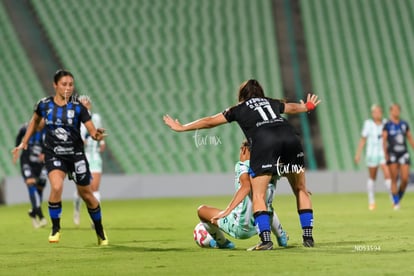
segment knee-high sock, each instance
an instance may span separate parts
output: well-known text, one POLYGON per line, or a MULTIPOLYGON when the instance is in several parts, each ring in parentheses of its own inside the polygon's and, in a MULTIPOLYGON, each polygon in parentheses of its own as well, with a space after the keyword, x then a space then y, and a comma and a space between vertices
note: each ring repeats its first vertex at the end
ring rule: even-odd
POLYGON ((374 180, 370 178, 367 181, 367 186, 368 200, 369 204, 375 204, 374 186, 374 180))
POLYGON ((76 212, 80 212, 81 200, 81 199, 77 191, 75 191, 74 194, 74 208, 76 212))
POLYGON ((38 199, 36 195, 36 186, 33 184, 27 186, 28 188, 29 197, 32 208, 32 211, 35 211, 39 204, 38 203, 38 199))
POLYGON ((313 210, 311 209, 301 209, 303 210, 298 210, 301 226, 303 230, 303 236, 306 237, 312 237, 313 221, 313 210))
POLYGON ((280 237, 282 234, 283 229, 279 219, 276 213, 274 211, 273 213, 271 227, 272 232, 277 236, 275 237, 280 237))
POLYGON ((93 191, 93 194, 98 201, 99 203, 101 200, 101 196, 99 191, 95 191, 94 193, 93 191))
POLYGON ((269 242, 271 241, 270 230, 271 229, 270 224, 270 215, 268 211, 258 211, 253 214, 255 219, 255 224, 257 228, 262 242, 269 242))
POLYGON ((386 188, 387 192, 389 195, 391 201, 393 204, 393 197, 391 191, 391 179, 385 179, 384 181, 384 185, 386 188))
POLYGON ((53 231, 59 231, 60 229, 60 218, 62 211, 62 203, 60 202, 48 202, 48 207, 49 213, 52 223, 52 227, 53 231))
POLYGON ((88 208, 88 212, 94 224, 96 233, 103 239, 106 239, 106 236, 105 238, 102 222, 102 217, 100 205, 98 205, 95 209, 88 208))

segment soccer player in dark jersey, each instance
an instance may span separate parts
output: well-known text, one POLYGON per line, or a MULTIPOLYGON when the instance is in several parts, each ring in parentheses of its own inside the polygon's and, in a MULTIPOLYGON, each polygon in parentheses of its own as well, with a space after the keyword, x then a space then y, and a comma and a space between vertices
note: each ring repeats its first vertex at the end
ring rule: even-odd
POLYGON ((398 210, 400 207, 400 202, 405 192, 409 178, 409 174, 410 158, 407 146, 407 139, 414 149, 414 140, 411 134, 408 123, 400 118, 401 107, 397 104, 392 104, 390 107, 390 118, 385 124, 383 130, 383 140, 385 156, 389 167, 391 178, 391 191, 394 203, 393 206, 394 210, 398 210), (397 185, 398 177, 400 180, 400 186, 397 185))
POLYGON ((91 180, 91 174, 88 163, 84 151, 84 145, 80 133, 81 122, 85 125, 91 137, 95 140, 102 140, 104 136, 104 129, 96 129, 92 121, 88 110, 72 95, 74 91, 74 78, 71 72, 63 70, 58 70, 54 76, 54 83, 55 95, 41 99, 36 105, 32 118, 28 126, 26 133, 21 142, 12 152, 15 152, 26 148, 30 137, 39 127, 40 122, 44 122, 44 127, 46 132, 44 148, 45 159, 45 163, 51 188, 49 199, 49 212, 52 223, 52 231, 49 237, 49 243, 55 243, 59 242, 61 234, 60 218, 62 210, 62 193, 64 180, 67 174, 77 185, 77 189, 79 194, 85 202, 90 216, 94 224, 98 240, 98 245, 108 245, 108 240, 103 228, 101 214, 101 209, 98 201, 93 195, 90 184, 91 180))
POLYGON ((320 103, 316 95, 307 95, 307 103, 285 103, 279 100, 267 98, 261 86, 257 80, 252 79, 242 83, 239 89, 238 104, 227 109, 223 112, 212 116, 202 118, 187 124, 183 125, 176 119, 172 119, 168 114, 163 117, 165 123, 174 131, 187 131, 206 128, 210 128, 230 122, 236 121, 244 133, 251 147, 250 172, 253 195, 253 209, 255 221, 259 231, 261 242, 248 250, 268 250, 274 248, 271 239, 270 214, 267 210, 265 199, 267 187, 273 175, 285 175, 288 179, 297 200, 298 213, 303 231, 303 244, 307 247, 314 247, 314 242, 312 234, 313 224, 313 211, 310 196, 306 187, 304 168, 304 154, 300 140, 294 128, 280 115, 281 113, 292 114, 311 111, 320 103))
MULTIPOLYGON (((28 190, 30 202, 32 207, 28 214, 32 221, 33 228, 46 227, 47 221, 44 217, 41 206, 43 197, 43 192, 46 182, 45 176, 43 174, 44 164, 43 143, 45 132, 44 130, 38 130, 30 138, 28 142, 27 149, 22 151, 20 155, 20 163, 21 173, 28 190)), ((16 142, 15 146, 19 145, 26 132, 27 127, 27 123, 20 128, 16 138, 16 142)), ((15 152, 13 156, 13 162, 16 163, 19 157, 19 152, 15 152)))

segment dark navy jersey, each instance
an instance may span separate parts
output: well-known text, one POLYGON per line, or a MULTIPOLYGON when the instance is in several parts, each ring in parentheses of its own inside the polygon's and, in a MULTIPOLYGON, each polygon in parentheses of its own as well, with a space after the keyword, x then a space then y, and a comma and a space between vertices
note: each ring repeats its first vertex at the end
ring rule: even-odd
POLYGON ((388 152, 402 153, 408 151, 406 141, 406 135, 409 130, 409 126, 407 122, 403 120, 400 120, 399 123, 395 123, 389 120, 385 124, 383 130, 387 132, 387 138, 388 152))
POLYGON ((62 156, 70 156, 84 151, 84 145, 81 137, 80 130, 81 123, 84 123, 91 120, 91 116, 86 107, 85 107, 75 99, 71 97, 66 105, 60 106, 54 102, 53 95, 40 100, 35 107, 35 112, 45 120, 45 128, 46 134, 44 146, 47 153, 62 156))
POLYGON ((236 121, 243 131, 247 139, 250 139, 254 137, 256 132, 261 129, 283 125, 288 125, 288 121, 279 115, 284 112, 285 106, 280 100, 265 98, 252 98, 228 109, 223 112, 223 114, 228 122, 236 121))
MULTIPOLYGON (((40 130, 42 131, 38 131, 33 134, 30 138, 28 142, 27 149, 22 151, 22 156, 26 154, 29 161, 30 159, 30 162, 40 162, 40 155, 43 151, 43 148, 45 136, 45 129, 40 130)), ((27 130, 28 124, 24 124, 19 130, 19 131, 16 137, 16 146, 18 146, 19 145, 27 130)))

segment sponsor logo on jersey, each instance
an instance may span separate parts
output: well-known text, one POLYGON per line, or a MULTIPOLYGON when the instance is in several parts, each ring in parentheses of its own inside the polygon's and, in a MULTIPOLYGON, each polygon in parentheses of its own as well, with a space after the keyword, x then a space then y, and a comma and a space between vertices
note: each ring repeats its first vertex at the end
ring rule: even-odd
POLYGON ((55 131, 55 136, 59 139, 65 141, 69 140, 68 139, 68 132, 63 128, 57 128, 55 131))
POLYGON ((58 155, 62 155, 73 154, 74 152, 74 148, 72 147, 66 147, 58 146, 54 148, 54 152, 58 155))

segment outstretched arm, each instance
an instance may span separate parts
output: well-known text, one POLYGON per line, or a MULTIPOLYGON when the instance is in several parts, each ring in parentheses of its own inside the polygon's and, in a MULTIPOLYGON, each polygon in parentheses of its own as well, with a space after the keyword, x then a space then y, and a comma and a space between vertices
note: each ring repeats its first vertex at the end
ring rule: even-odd
POLYGON ((164 114, 163 119, 166 125, 167 125, 173 130, 179 132, 195 130, 199 129, 212 128, 228 122, 222 113, 218 113, 218 114, 211 116, 202 118, 189 123, 183 125, 176 119, 171 118, 169 115, 165 115, 164 114))
POLYGON ((308 94, 306 103, 301 100, 300 103, 285 103, 285 108, 284 113, 287 114, 294 114, 306 112, 310 111, 316 108, 316 107, 321 101, 322 100, 318 100, 318 96, 313 94, 308 94))

